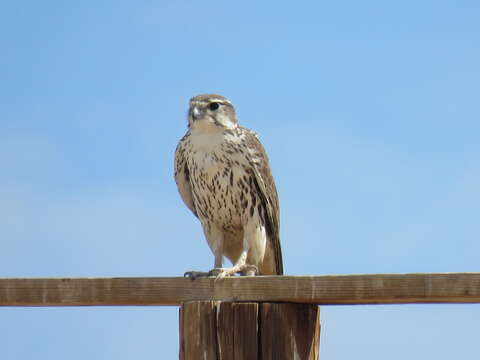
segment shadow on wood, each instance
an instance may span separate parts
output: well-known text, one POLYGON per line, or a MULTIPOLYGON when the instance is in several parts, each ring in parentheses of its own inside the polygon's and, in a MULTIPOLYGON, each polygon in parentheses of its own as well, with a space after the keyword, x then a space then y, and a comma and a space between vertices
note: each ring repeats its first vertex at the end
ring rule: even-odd
POLYGON ((319 310, 318 306, 310 304, 217 302, 213 301, 196 301, 182 304, 180 311, 180 359, 185 360, 201 359, 210 360, 268 360, 272 359, 287 360, 293 359, 304 360, 317 360, 319 355, 319 339, 320 331, 319 310))

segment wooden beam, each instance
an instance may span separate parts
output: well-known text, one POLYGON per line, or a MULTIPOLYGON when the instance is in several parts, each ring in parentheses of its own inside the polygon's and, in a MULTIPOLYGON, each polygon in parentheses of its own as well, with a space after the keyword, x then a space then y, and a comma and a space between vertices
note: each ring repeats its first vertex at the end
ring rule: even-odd
POLYGON ((393 304, 416 303, 480 303, 480 273, 438 273, 434 274, 386 274, 364 275, 286 276, 237 277, 218 280, 207 278, 193 280, 181 277, 133 278, 16 278, 0 279, 0 306, 108 306, 127 305, 131 306, 166 305, 179 305, 184 302, 191 301, 214 300, 219 301, 282 302, 305 303, 329 305, 336 304, 393 304))

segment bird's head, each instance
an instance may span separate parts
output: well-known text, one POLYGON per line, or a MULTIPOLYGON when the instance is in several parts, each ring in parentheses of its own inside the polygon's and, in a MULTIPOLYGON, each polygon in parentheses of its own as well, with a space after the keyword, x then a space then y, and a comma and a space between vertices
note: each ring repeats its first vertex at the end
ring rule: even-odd
POLYGON ((204 131, 219 129, 233 129, 237 127, 237 120, 235 110, 231 102, 226 98, 222 96, 213 94, 201 94, 190 99, 190 104, 188 114, 188 125, 190 129, 206 130, 204 131))

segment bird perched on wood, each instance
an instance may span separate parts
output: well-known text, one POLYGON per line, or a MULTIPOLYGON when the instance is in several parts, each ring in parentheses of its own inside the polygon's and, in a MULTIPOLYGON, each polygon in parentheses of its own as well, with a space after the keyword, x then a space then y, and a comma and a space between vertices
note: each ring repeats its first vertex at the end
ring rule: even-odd
POLYGON ((214 268, 209 272, 188 272, 184 275, 193 277, 213 275, 221 278, 239 273, 243 275, 283 275, 283 267, 279 233, 279 209, 278 196, 265 150, 254 132, 238 125, 235 109, 231 102, 223 96, 212 94, 197 95, 191 99, 188 114, 188 130, 178 144, 175 154, 175 179, 180 195, 187 206, 200 221, 209 246, 214 255, 214 268), (222 267, 224 256, 232 262, 232 267, 222 267))

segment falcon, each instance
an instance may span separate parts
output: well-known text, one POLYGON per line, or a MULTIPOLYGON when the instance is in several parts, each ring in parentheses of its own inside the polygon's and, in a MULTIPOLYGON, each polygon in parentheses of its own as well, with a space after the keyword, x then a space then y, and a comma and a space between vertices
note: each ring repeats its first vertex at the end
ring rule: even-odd
POLYGON ((208 272, 191 271, 184 274, 193 278, 200 276, 214 276, 221 278, 239 273, 243 275, 283 275, 283 267, 279 233, 279 202, 267 155, 255 132, 238 125, 235 108, 227 98, 214 94, 203 94, 191 98, 188 113, 188 131, 179 142, 175 151, 174 176, 181 197, 187 206, 200 221, 208 244, 214 255, 214 268, 208 272), (222 267, 224 256, 231 261, 233 267, 222 267))

